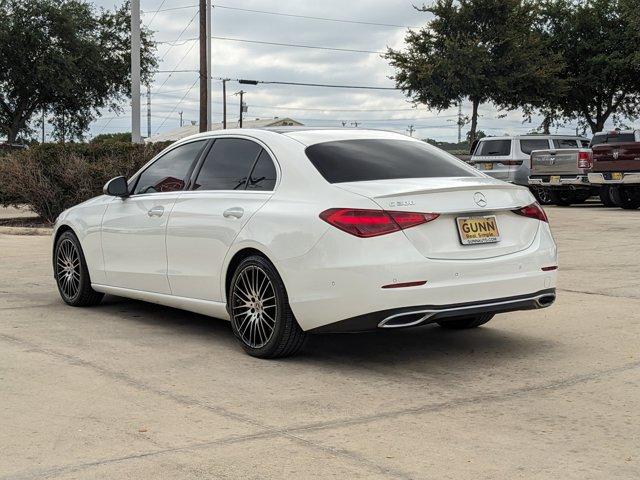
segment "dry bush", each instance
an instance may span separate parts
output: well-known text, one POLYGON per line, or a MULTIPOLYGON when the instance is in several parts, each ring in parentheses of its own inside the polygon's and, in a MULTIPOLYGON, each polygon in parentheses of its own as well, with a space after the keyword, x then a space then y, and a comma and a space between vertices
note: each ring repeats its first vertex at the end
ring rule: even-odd
POLYGON ((168 144, 137 145, 125 143, 101 144, 48 144, 35 146, 26 150, 13 152, 0 158, 0 204, 7 205, 26 204, 43 219, 52 222, 65 209, 101 194, 103 185, 110 179, 119 175, 130 176, 149 160, 163 149, 168 144))

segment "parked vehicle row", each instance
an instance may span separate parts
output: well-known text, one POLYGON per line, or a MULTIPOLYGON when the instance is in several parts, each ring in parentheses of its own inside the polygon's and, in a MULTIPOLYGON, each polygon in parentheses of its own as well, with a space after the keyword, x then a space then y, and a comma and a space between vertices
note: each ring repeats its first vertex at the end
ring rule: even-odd
POLYGON ((616 131, 596 133, 591 141, 583 137, 551 135, 534 135, 507 137, 489 137, 479 140, 473 149, 470 163, 492 177, 529 187, 540 203, 566 206, 583 202, 595 195, 599 196, 605 206, 619 206, 626 209, 640 208, 640 131, 616 131))

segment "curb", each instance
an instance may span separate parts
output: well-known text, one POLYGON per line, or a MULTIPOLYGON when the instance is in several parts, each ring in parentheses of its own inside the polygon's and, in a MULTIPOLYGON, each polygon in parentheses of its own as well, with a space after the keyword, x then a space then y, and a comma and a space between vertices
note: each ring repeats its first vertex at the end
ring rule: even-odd
POLYGON ((36 236, 50 236, 54 230, 52 228, 40 227, 22 227, 0 226, 0 235, 13 235, 36 236))

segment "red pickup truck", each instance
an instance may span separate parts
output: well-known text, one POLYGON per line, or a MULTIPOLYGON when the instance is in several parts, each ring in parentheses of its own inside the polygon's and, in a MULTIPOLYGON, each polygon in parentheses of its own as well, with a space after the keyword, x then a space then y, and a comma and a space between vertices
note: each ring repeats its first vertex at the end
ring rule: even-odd
POLYGON ((591 145, 593 153, 593 166, 587 178, 591 184, 609 188, 612 200, 625 209, 636 209, 640 207, 640 130, 630 131, 601 132, 594 135, 591 145))

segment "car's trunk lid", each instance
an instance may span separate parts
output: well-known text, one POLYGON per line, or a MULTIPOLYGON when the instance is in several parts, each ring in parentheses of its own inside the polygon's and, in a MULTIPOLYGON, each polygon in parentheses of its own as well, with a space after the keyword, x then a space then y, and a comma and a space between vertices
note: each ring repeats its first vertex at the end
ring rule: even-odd
POLYGON ((365 181, 334 184, 335 186, 371 199, 385 210, 430 213, 437 213, 441 216, 429 223, 402 230, 418 251, 426 257, 436 259, 480 259, 509 254, 523 250, 532 244, 539 227, 539 221, 514 214, 513 210, 526 206, 534 201, 527 189, 488 178, 472 177, 458 177, 454 178, 435 178, 365 181), (457 217, 495 217, 500 236, 499 242, 471 245, 462 245, 458 228, 457 217))

